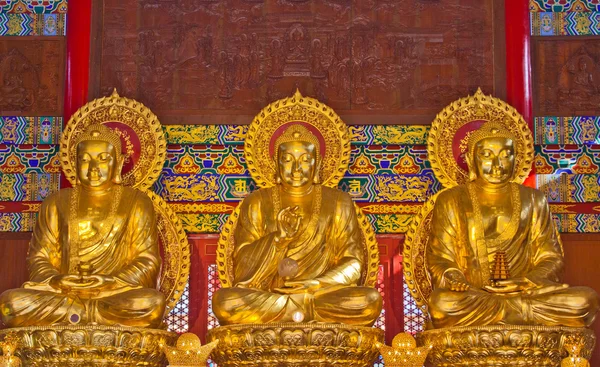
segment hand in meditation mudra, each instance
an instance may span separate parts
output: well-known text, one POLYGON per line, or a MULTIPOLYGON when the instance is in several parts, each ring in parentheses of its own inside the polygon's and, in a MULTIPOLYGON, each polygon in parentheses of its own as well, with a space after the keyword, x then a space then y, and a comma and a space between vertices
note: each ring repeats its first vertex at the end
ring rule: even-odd
POLYGON ((220 289, 213 296, 213 309, 221 325, 280 322, 311 321, 371 326, 380 314, 382 306, 382 297, 376 289, 357 285, 361 276, 364 258, 360 229, 353 202, 347 193, 319 184, 320 142, 309 130, 298 124, 289 126, 276 140, 274 145, 277 170, 277 185, 253 192, 242 202, 238 222, 234 232, 233 273, 233 287, 220 289))
POLYGON ((0 297, 1 314, 4 325, 10 327, 60 325, 72 323, 145 327, 160 327, 165 309, 165 297, 156 289, 161 263, 155 214, 152 202, 143 192, 121 185, 121 172, 123 160, 120 137, 103 125, 90 125, 76 142, 77 156, 76 163, 77 185, 71 189, 63 189, 43 201, 30 245, 27 263, 31 279, 20 288, 6 291, 0 297))
POLYGON ((444 191, 437 197, 433 211, 427 259, 428 268, 433 282, 433 290, 428 305, 434 328, 504 324, 584 327, 592 325, 599 306, 598 295, 588 287, 571 287, 560 282, 559 276, 563 266, 563 251, 545 196, 540 191, 512 182, 515 159, 515 137, 500 125, 488 122, 469 137, 466 157, 469 167, 470 182, 444 191), (495 269, 494 273, 511 274, 507 279, 499 279, 491 271, 499 257, 505 269, 495 269), (504 253, 496 258, 495 253, 504 253))

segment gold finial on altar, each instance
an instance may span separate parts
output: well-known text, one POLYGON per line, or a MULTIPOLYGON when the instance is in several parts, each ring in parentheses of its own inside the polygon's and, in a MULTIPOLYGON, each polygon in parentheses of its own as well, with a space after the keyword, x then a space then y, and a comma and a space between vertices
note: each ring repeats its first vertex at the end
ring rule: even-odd
POLYGON ((415 338, 409 333, 399 333, 394 338, 392 342, 392 346, 380 345, 379 349, 384 361, 385 366, 396 367, 419 367, 423 365, 431 347, 432 346, 418 347, 417 348, 415 338))
POLYGON ((202 346, 199 337, 192 333, 184 333, 178 338, 176 347, 164 347, 166 356, 170 367, 184 367, 205 366, 211 352, 218 345, 219 339, 203 346, 202 346))
POLYGON ((17 347, 19 341, 19 337, 13 333, 8 333, 4 338, 2 342, 0 342, 0 347, 2 350, 2 356, 0 356, 0 367, 16 367, 21 366, 21 359, 13 355, 17 347))

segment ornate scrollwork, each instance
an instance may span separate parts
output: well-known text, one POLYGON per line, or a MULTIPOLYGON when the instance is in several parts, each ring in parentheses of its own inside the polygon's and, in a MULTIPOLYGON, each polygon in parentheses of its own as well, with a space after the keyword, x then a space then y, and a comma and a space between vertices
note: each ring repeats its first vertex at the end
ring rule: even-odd
POLYGON ((132 367, 137 366, 162 366, 166 361, 161 348, 165 345, 175 343, 176 334, 162 330, 137 328, 92 326, 66 326, 14 328, 0 331, 0 336, 8 332, 16 334, 20 340, 15 355, 21 359, 24 365, 34 367, 56 367, 69 366, 73 367, 106 366, 132 367))
POLYGON ((595 336, 592 330, 580 328, 533 326, 497 325, 481 327, 458 327, 426 331, 416 336, 420 345, 433 345, 428 360, 435 366, 442 367, 505 366, 558 366, 563 358, 567 356, 567 349, 571 350, 575 346, 581 350, 581 357, 589 359, 595 344, 595 336))
POLYGON ((220 340, 218 347, 213 351, 212 358, 219 366, 228 367, 254 366, 258 363, 262 366, 292 367, 333 366, 365 367, 372 366, 378 355, 378 346, 383 340, 383 331, 377 328, 359 327, 337 324, 294 323, 284 324, 259 324, 224 326, 209 331, 208 340, 220 340))

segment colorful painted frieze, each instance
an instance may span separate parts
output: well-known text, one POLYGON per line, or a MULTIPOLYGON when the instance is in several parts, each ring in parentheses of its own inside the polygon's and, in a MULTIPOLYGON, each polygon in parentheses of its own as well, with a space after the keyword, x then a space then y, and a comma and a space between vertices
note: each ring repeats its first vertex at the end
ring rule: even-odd
POLYGON ((545 194, 549 202, 554 203, 587 203, 600 202, 600 176, 593 174, 588 175, 578 174, 559 174, 554 175, 536 175, 536 187, 545 194))
POLYGON ((600 173, 600 145, 537 145, 535 149, 534 169, 536 174, 596 174, 600 173))
POLYGON ((529 3, 531 12, 585 12, 600 11, 600 0, 530 0, 529 3))
POLYGON ((42 144, 47 145, 59 143, 62 130, 63 121, 63 117, 27 117, 5 116, 0 116, 0 144, 42 144))
POLYGON ((600 12, 595 11, 593 12, 534 12, 530 13, 531 36, 591 36, 600 34, 600 12))
POLYGON ((57 174, 61 172, 60 160, 58 155, 59 145, 4 145, 0 144, 0 173, 8 174, 23 173, 21 174, 36 173, 40 174, 47 173, 53 173, 57 174))
POLYGON ((0 36, 62 36, 66 35, 66 14, 30 14, 0 13, 0 36))
POLYGON ((0 13, 19 13, 42 14, 66 14, 68 10, 68 0, 0 0, 0 13))
MULTIPOLYGON (((163 127, 169 144, 216 145, 243 144, 244 139, 247 131, 247 125, 166 125, 163 127)), ((429 126, 423 125, 353 125, 349 127, 352 143, 356 145, 426 145, 429 126)))

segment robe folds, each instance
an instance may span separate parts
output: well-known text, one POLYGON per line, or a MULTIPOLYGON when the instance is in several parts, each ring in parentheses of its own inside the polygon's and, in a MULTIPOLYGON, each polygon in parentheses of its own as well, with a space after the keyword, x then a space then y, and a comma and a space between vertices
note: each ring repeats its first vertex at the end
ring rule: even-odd
POLYGON ((306 215, 302 222, 299 232, 287 248, 279 249, 273 241, 278 228, 273 201, 273 190, 280 190, 276 187, 258 190, 247 197, 241 205, 240 214, 234 235, 235 245, 233 264, 234 270, 233 287, 220 289, 213 297, 213 309, 221 324, 237 324, 283 322, 292 322, 294 313, 299 311, 304 314, 304 321, 333 322, 360 325, 372 325, 380 314, 382 306, 382 298, 376 289, 359 286, 364 266, 364 245, 352 200, 346 193, 326 187, 321 187, 321 197, 313 200, 320 200, 320 207, 318 211, 306 215), (278 274, 278 264, 285 258, 291 258, 298 263, 298 272, 289 281, 318 280, 321 286, 315 293, 283 294, 276 290, 284 286, 284 280, 278 274))
POLYGON ((72 189, 64 189, 50 196, 43 202, 30 245, 27 261, 30 277, 22 288, 9 290, 0 295, 0 308, 3 324, 9 327, 40 326, 68 324, 70 315, 77 314, 82 323, 144 327, 159 327, 162 323, 165 306, 165 297, 156 289, 161 263, 155 214, 151 200, 143 193, 135 189, 123 187, 120 202, 116 208, 116 217, 85 222, 82 218, 72 218, 71 201, 72 189), (63 274, 78 274, 76 266, 80 263, 91 264, 92 274, 112 276, 116 280, 107 287, 87 292, 62 292, 49 284, 53 276, 63 274), (93 225, 99 235, 77 241, 73 240, 73 226, 93 225))
POLYGON ((563 251, 545 196, 540 191, 521 185, 513 184, 513 190, 518 190, 516 197, 519 202, 511 205, 520 205, 520 216, 513 218, 515 226, 507 226, 505 232, 486 235, 475 212, 468 184, 448 189, 439 194, 434 207, 427 256, 428 269, 432 279, 434 289, 428 304, 431 320, 435 328, 459 326, 481 326, 495 324, 514 324, 579 327, 589 326, 593 321, 599 306, 598 295, 589 287, 569 287, 560 283, 560 274, 564 266, 563 251), (490 284, 490 267, 497 251, 504 251, 511 278, 525 277, 537 286, 530 292, 517 292, 513 294, 498 294, 485 291, 483 287, 490 284), (443 275, 450 271, 458 271, 463 274, 471 288, 464 292, 451 291, 443 275), (560 286, 553 289, 548 286, 560 286))

